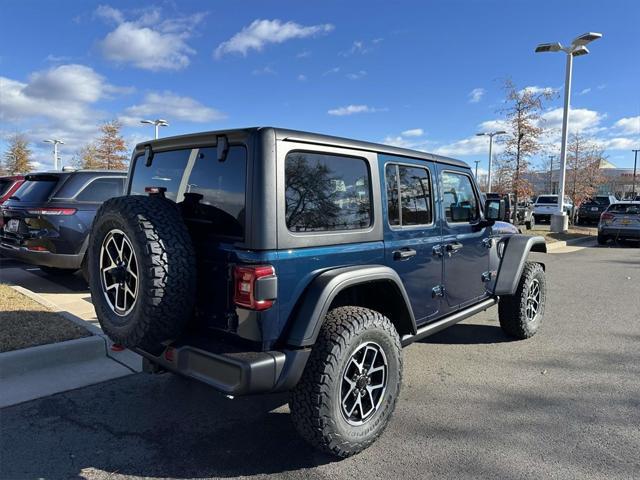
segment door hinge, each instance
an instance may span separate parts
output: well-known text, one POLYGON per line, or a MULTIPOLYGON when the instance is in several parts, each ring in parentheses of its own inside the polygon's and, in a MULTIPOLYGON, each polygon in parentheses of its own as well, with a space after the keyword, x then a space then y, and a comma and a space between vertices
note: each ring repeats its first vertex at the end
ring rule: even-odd
POLYGON ((433 298, 438 297, 444 297, 445 292, 445 288, 444 285, 438 285, 432 288, 432 296, 433 298))

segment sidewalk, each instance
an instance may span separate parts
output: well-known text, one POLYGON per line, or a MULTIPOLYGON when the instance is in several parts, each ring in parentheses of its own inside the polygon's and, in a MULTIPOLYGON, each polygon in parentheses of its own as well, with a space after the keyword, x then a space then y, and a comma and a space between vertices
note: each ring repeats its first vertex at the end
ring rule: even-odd
POLYGON ((101 331, 88 291, 74 291, 16 266, 16 268, 2 268, 0 276, 2 282, 11 286, 21 293, 88 330, 93 335, 85 338, 13 351, 0 354, 0 407, 13 405, 38 398, 128 375, 141 371, 142 365, 141 357, 129 350, 115 351, 111 350, 112 342, 101 331))

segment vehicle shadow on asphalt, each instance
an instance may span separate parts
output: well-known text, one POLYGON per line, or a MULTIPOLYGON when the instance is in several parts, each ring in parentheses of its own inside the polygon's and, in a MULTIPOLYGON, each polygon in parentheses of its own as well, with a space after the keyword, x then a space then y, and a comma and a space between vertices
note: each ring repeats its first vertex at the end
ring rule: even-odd
POLYGON ((299 470, 329 463, 336 460, 312 449, 296 434, 286 405, 287 395, 269 395, 239 398, 231 401, 204 385, 168 374, 155 376, 140 374, 125 378, 46 398, 2 410, 3 430, 12 432, 0 439, 2 456, 13 460, 3 465, 3 478, 83 478, 89 472, 104 472, 145 477, 200 478, 266 474, 299 470))
POLYGON ((420 343, 449 344, 489 344, 516 341, 504 334, 499 326, 476 324, 468 324, 467 323, 454 325, 436 334, 421 340, 420 343))

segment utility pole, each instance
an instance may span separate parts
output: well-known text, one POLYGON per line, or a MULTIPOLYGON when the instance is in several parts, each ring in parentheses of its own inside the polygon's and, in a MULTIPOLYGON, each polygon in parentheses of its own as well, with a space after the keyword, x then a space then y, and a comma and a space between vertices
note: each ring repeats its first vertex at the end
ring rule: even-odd
POLYGON ((476 136, 487 136, 490 138, 489 149, 488 178, 487 179, 487 193, 491 192, 492 182, 492 150, 493 136, 500 135, 508 133, 505 131, 496 131, 490 132, 477 133, 476 136))
POLYGON ((639 149, 635 149, 631 151, 633 151, 635 155, 634 162, 633 182, 632 193, 632 200, 635 200, 636 194, 635 188, 636 184, 637 161, 639 149))
POLYGON ((46 139, 42 142, 48 143, 52 143, 53 145, 53 160, 54 170, 58 171, 58 144, 64 144, 64 141, 57 139, 46 139))
POLYGON ((478 179, 478 165, 480 161, 479 160, 475 160, 475 174, 476 182, 478 179))
POLYGON ((553 195, 553 161, 555 157, 555 155, 549 155, 550 164, 549 175, 549 193, 553 195))

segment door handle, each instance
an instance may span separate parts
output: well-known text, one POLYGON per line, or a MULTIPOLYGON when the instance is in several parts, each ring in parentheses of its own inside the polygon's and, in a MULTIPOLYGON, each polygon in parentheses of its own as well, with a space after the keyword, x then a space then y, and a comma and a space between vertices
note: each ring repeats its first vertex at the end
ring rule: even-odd
POLYGON ((409 248, 404 248, 399 250, 393 251, 393 256, 394 260, 406 260, 416 255, 417 251, 413 249, 409 248))
POLYGON ((449 253, 454 253, 462 249, 465 246, 461 243, 456 241, 451 243, 446 244, 446 251, 449 253))

